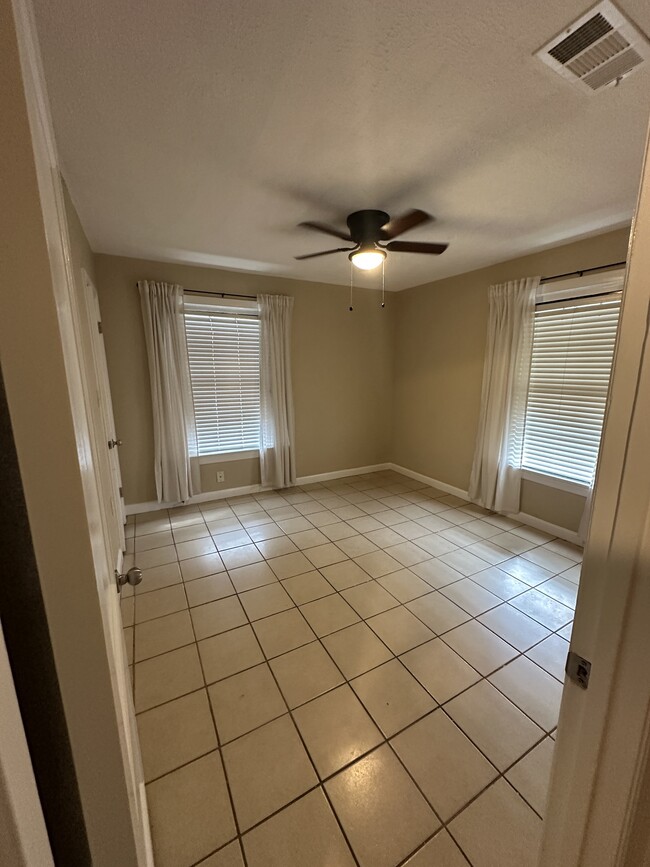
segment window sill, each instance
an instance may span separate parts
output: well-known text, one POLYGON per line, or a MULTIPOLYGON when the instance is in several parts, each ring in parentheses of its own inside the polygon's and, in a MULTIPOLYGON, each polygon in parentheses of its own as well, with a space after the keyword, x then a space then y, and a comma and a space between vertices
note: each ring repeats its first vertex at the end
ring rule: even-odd
POLYGON ((199 457, 199 464, 202 465, 236 461, 256 458, 259 456, 259 452, 256 448, 251 450, 247 450, 232 452, 225 452, 209 455, 204 455, 199 457))
POLYGON ((589 486, 576 482, 526 469, 521 469, 521 476, 522 479, 554 488, 554 489, 576 494, 586 497, 589 492, 589 486))

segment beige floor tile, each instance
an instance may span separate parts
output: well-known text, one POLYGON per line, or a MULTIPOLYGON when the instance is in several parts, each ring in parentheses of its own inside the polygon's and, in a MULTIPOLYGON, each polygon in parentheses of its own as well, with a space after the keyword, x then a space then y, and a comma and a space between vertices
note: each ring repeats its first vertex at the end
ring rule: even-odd
POLYGON ((137 554, 136 564, 140 569, 145 570, 177 561, 176 548, 173 544, 141 552, 137 554))
POLYGON ((479 680, 481 676, 457 654, 438 638, 412 649, 401 656, 402 662, 435 699, 438 703, 442 704, 479 680))
POLYGON ((271 660, 270 665, 277 679, 283 694, 290 708, 294 708, 322 694, 343 682, 342 676, 320 643, 314 642, 271 660))
POLYGON ((323 644, 347 679, 353 678, 391 659, 393 655, 368 626, 364 623, 357 623, 322 638, 323 644))
POLYGON ((120 610, 123 627, 133 626, 134 622, 135 608, 135 599, 133 595, 129 597, 126 596, 121 598, 120 603, 120 610))
POLYGON ((225 567, 218 553, 214 553, 189 559, 182 562, 180 566, 183 580, 187 582, 210 575, 213 575, 224 571, 225 567))
POLYGON ((534 663, 524 657, 520 657, 494 673, 489 679, 492 683, 523 711, 548 732, 557 726, 563 686, 553 677, 534 663))
POLYGON ((430 533, 427 529, 427 535, 418 537, 417 542, 417 546, 428 552, 431 557, 437 558, 444 554, 456 550, 457 546, 452 542, 437 533, 430 533))
POLYGON ((435 708, 436 704, 432 698, 398 660, 393 660, 367 672, 351 681, 351 685, 376 723, 388 738, 435 708))
POLYGON ((314 513, 310 513, 309 520, 315 527, 322 528, 336 523, 340 523, 340 518, 332 512, 328 510, 322 510, 322 506, 320 511, 314 513))
POLYGON ((226 598, 191 608, 190 613, 196 636, 197 641, 219 633, 244 625, 247 621, 246 615, 237 597, 231 596, 226 598))
POLYGON ((370 552, 376 551, 378 546, 373 543, 370 539, 360 535, 356 535, 345 539, 341 539, 336 542, 337 547, 350 557, 357 557, 370 552))
POLYGON ((569 643, 563 638, 558 635, 551 635, 543 641, 530 649, 526 654, 531 659, 561 682, 563 682, 564 678, 566 659, 569 648, 569 643))
POLYGON ((354 559, 356 563, 373 578, 378 578, 398 570, 402 569, 402 564, 388 554, 381 550, 369 553, 354 559))
POLYGON ((281 537, 255 543, 265 559, 268 560, 284 555, 297 552, 297 548, 286 535, 281 537))
POLYGON ((376 518, 366 515, 362 517, 350 519, 346 522, 358 533, 363 534, 382 529, 382 525, 376 518))
POLYGON ((137 718, 138 732, 145 776, 147 782, 181 766, 217 748, 217 739, 206 691, 202 689, 139 714, 137 718))
POLYGON ((411 570, 429 584, 435 589, 440 589, 463 579, 463 575, 460 572, 443 562, 438 557, 419 564, 415 564, 411 570))
POLYGON ((304 645, 316 639, 315 635, 298 609, 294 608, 254 622, 253 627, 264 652, 267 658, 271 658, 304 645))
POLYGON ((181 574, 178 562, 173 562, 142 571, 142 583, 136 587, 136 594, 139 595, 148 592, 161 589, 182 582, 181 574))
POLYGON ((517 578, 528 585, 532 587, 552 577, 553 573, 519 556, 516 556, 500 565, 500 569, 517 578))
POLYGON ((304 550, 305 555, 313 565, 319 568, 338 563, 347 559, 347 555, 333 543, 328 542, 304 550))
POLYGON ((137 624, 185 609, 188 605, 183 584, 177 584, 172 586, 136 596, 135 617, 135 623, 137 624))
POLYGON ((472 576, 472 580, 501 599, 508 600, 517 595, 524 592, 529 589, 527 585, 495 566, 493 566, 472 576))
POLYGON ((226 550, 251 544, 252 540, 246 531, 241 529, 215 534, 213 536, 214 543, 218 551, 226 550))
POLYGON ((546 628, 509 604, 503 604, 479 616, 478 620, 506 641, 522 652, 527 650, 550 634, 546 628))
POLYGON ((237 567, 230 569, 228 574, 236 591, 240 593, 253 589, 277 582, 277 578, 266 562, 262 561, 237 567))
POLYGON ((431 835, 439 825, 439 821, 388 746, 384 745, 333 778, 325 786, 357 857, 361 867, 394 867, 431 835))
POLYGON ((502 600, 469 578, 467 578, 442 588, 440 592, 471 615, 475 617, 501 604, 502 600))
POLYGON ((296 604, 299 605, 333 594, 334 590, 318 571, 315 570, 283 580, 282 584, 290 595, 296 604))
POLYGON ((301 606, 301 611, 310 624, 312 628, 319 637, 326 635, 350 625, 358 621, 359 617, 343 598, 337 594, 307 603, 301 606))
POLYGON ((157 655, 195 642, 191 619, 188 610, 183 610, 152 620, 147 621, 138 625, 135 631, 135 660, 138 662, 157 655))
POLYGON ((312 528, 296 533, 290 534, 290 538, 297 547, 302 550, 328 544, 328 539, 318 529, 312 528))
POLYGON ((201 688, 204 684, 199 659, 195 645, 189 645, 135 664, 135 708, 137 713, 201 688))
POLYGON ((486 676, 502 666, 517 655, 517 651, 479 622, 472 620, 444 634, 444 641, 480 673, 486 676))
POLYGON ((215 544, 209 536, 189 541, 179 542, 176 546, 179 561, 209 554, 216 552, 215 544))
POLYGON ((185 583, 185 589, 190 607, 204 604, 231 596, 236 592, 226 572, 222 573, 211 575, 191 581, 185 583))
POLYGON ((551 738, 547 738, 526 755, 506 773, 506 777, 517 790, 536 811, 540 815, 544 817, 555 744, 551 738))
MULTIPOLYGON (((401 543, 388 547, 385 551, 386 554, 392 557, 405 567, 409 567, 418 563, 431 559, 430 553, 419 547, 414 543, 410 541, 402 541, 401 543)), ((397 530, 398 528, 403 525, 398 525, 397 530)))
POLYGON ((294 711, 294 719, 319 774, 323 780, 382 742, 383 737, 349 686, 343 685, 300 707, 294 711))
POLYGON ((337 523, 329 524, 320 528, 325 536, 332 541, 337 542, 342 539, 353 537, 359 535, 355 529, 345 522, 339 522, 337 523))
POLYGON ((578 585, 559 575, 551 579, 538 585, 536 589, 572 609, 575 609, 578 591, 578 585))
POLYGON ((445 821, 449 819, 492 781, 498 776, 498 771, 482 754, 442 710, 437 710, 407 729, 391 741, 393 747, 439 816, 445 821))
POLYGON ((362 584, 343 590, 341 594, 362 618, 368 618, 398 606, 398 601, 377 582, 369 580, 362 584))
POLYGON ((431 586, 426 582, 415 574, 409 569, 405 568, 378 579, 378 583, 388 591, 402 603, 405 603, 431 592, 431 586))
POLYGON ((513 554, 520 554, 535 547, 536 543, 519 535, 514 532, 506 532, 492 536, 491 539, 495 544, 509 551, 513 554))
POLYGON ((555 574, 560 573, 574 566, 575 560, 562 556, 544 547, 537 547, 521 554, 521 557, 555 574))
MULTIPOLYGON (((407 540, 417 542, 418 539, 423 537, 429 535, 429 532, 414 520, 409 520, 405 522, 395 525, 394 531, 407 540)), ((422 512, 422 515, 418 515, 418 517, 426 517, 426 510, 418 510, 422 512)), ((398 511, 402 514, 404 514, 406 509, 402 508, 398 511)))
POLYGON ((347 559, 342 562, 320 568, 320 570, 327 580, 335 589, 340 591, 370 581, 369 575, 353 560, 347 559))
POLYGON ((301 551, 296 552, 276 557, 268 561, 269 565, 275 574, 280 580, 302 574, 311 571, 314 567, 301 551))
MULTIPOLYGON (((366 534, 365 538, 375 545, 375 551, 377 548, 385 549, 392 546, 400 544, 403 540, 402 536, 394 530, 387 527, 383 527, 366 534)), ((370 552, 364 551, 359 553, 350 556, 358 556, 370 552)))
POLYGON ((401 606, 389 610, 368 619, 367 623, 394 654, 400 654, 433 638, 434 634, 413 614, 405 608, 401 606))
MULTIPOLYGON (((250 527, 247 530, 247 531, 252 540, 256 543, 284 538, 285 534, 277 524, 272 522, 250 527)), ((293 546, 290 550, 294 550, 293 546)))
POLYGON ((479 541, 466 547, 466 550, 493 565, 497 565, 511 558, 513 552, 497 545, 493 536, 492 539, 479 541))
POLYGON ((174 527, 173 532, 173 539, 176 544, 184 542, 208 537, 209 533, 208 529, 204 521, 199 516, 195 523, 174 527))
POLYGON ((199 863, 196 867, 245 867, 239 841, 235 840, 204 860, 199 863))
POLYGON ((243 626, 200 641, 198 645, 207 684, 217 681, 246 669, 264 661, 263 655, 251 626, 243 626))
POLYGON ((147 792, 156 867, 188 867, 234 837, 236 832, 221 762, 217 752, 213 752, 147 785, 147 792))
POLYGON ((256 546, 252 544, 225 550, 221 553, 221 557, 226 569, 230 571, 236 568, 249 565, 253 563, 262 562, 263 558, 256 546))
POLYGON ((305 792, 317 783, 317 777, 290 717, 286 715, 226 745, 222 750, 236 812, 242 832, 248 829, 305 792))
POLYGON ((355 862, 322 790, 318 789, 311 792, 245 835, 244 844, 249 867, 354 867, 355 862))
POLYGON ((536 867, 538 860, 542 822, 519 795, 501 778, 481 795, 455 819, 451 822, 449 829, 475 867, 536 867))
POLYGON ((313 526, 307 518, 300 516, 295 517, 277 521, 277 522, 281 529, 287 534, 295 534, 313 529, 313 526))
POLYGON ((446 704, 445 710, 464 732, 499 770, 504 770, 518 759, 538 741, 542 739, 543 730, 529 719, 511 702, 486 681, 481 681, 446 704))
POLYGON ((272 615, 284 610, 294 607, 293 601, 279 581, 239 594, 239 598, 248 616, 251 621, 272 615))
POLYGON ((511 604, 552 631, 557 630, 573 620, 574 614, 573 610, 540 592, 536 589, 532 589, 511 600, 511 604))
POLYGON ((286 713, 286 706, 268 665, 264 663, 235 675, 210 686, 208 690, 215 717, 220 743, 224 744, 286 713))
POLYGON ((561 539, 557 538, 545 543, 543 547, 548 550, 552 551, 568 558, 577 563, 581 563, 583 558, 583 549, 582 547, 561 539))
MULTIPOLYGON (((229 517, 225 517, 214 520, 208 520, 207 525, 210 532, 213 536, 222 536, 228 533, 236 533, 242 531, 242 525, 233 513, 229 517)), ((241 542, 240 544, 245 544, 245 542, 241 542)))
POLYGON ((447 831, 443 829, 439 832, 405 863, 404 867, 470 867, 468 862, 447 831))

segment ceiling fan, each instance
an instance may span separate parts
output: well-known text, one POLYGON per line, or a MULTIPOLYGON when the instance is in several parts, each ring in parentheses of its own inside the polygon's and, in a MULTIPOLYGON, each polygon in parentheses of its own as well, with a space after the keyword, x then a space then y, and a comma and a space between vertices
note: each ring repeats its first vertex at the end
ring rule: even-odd
POLYGON ((300 225, 341 239, 347 242, 355 243, 353 247, 343 247, 295 257, 298 261, 341 252, 348 252, 348 257, 355 266, 363 270, 370 270, 381 264, 386 258, 387 251, 439 255, 449 246, 444 243, 414 242, 393 240, 404 232, 435 219, 424 211, 413 209, 398 217, 391 219, 388 213, 380 210, 359 210, 347 216, 348 233, 323 223, 310 221, 300 223, 300 225), (389 241, 384 246, 379 241, 389 241))

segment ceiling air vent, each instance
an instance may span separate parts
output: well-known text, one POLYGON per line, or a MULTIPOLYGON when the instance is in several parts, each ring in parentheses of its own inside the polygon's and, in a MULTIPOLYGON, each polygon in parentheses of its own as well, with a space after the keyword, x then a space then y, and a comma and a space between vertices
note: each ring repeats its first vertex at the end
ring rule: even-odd
POLYGON ((604 0, 578 19, 536 53, 542 61, 568 80, 591 92, 612 84, 618 83, 621 79, 650 58, 650 43, 645 35, 632 23, 608 0, 604 0))

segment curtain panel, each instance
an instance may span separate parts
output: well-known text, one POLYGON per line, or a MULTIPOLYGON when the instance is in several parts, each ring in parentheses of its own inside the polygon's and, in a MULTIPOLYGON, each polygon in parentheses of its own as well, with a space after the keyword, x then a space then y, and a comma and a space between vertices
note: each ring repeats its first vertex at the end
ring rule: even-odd
POLYGON ((260 319, 260 444, 259 449, 262 486, 282 489, 294 485, 296 480, 294 442, 294 412, 292 388, 290 343, 291 337, 291 323, 294 301, 293 297, 278 295, 258 295, 258 304, 260 319))
POLYGON ((148 281, 138 281, 150 376, 154 434, 154 470, 158 502, 174 503, 184 501, 201 490, 193 404, 191 390, 183 308, 183 290, 179 285, 148 281))
POLYGON ((520 510, 520 472, 522 456, 526 405, 530 372, 536 291, 541 278, 535 277, 493 286, 488 289, 489 309, 486 352, 483 375, 481 409, 478 434, 469 488, 469 498, 486 508, 496 511, 515 513, 520 510))

